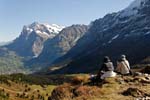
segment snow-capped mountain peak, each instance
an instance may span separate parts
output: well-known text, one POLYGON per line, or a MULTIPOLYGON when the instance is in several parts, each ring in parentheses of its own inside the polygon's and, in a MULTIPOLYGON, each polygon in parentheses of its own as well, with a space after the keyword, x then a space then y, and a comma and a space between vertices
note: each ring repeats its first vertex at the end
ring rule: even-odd
POLYGON ((52 38, 61 31, 64 27, 65 26, 60 26, 56 24, 50 24, 52 25, 46 24, 35 22, 29 25, 25 25, 23 28, 22 34, 27 35, 25 36, 31 35, 29 34, 33 32, 33 31, 38 35, 46 37, 52 38))
POLYGON ((149 0, 134 0, 127 8, 121 11, 120 17, 124 17, 131 16, 137 14, 139 9, 141 9, 141 7, 145 5, 145 3, 149 0))
POLYGON ((46 23, 47 24, 42 24, 45 25, 48 29, 49 31, 54 33, 58 33, 64 28, 66 27, 55 24, 52 24, 50 25, 46 23))
POLYGON ((26 25, 24 26, 21 33, 19 37, 14 40, 10 45, 7 46, 14 51, 17 51, 18 55, 32 57, 30 58, 34 57, 38 57, 38 55, 42 52, 43 48, 43 46, 46 40, 51 39, 53 39, 64 27, 54 24, 51 25, 47 24, 40 23, 36 22, 33 23, 28 25, 26 25))

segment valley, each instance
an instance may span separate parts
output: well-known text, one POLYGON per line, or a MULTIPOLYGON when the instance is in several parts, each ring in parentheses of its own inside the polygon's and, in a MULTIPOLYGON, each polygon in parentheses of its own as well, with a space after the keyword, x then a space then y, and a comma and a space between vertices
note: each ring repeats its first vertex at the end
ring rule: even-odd
MULTIPOLYGON (((84 10, 85 16, 79 22, 81 24, 74 23, 82 15, 74 14, 73 10, 80 10, 79 2, 74 1, 74 2, 70 1, 64 2, 63 0, 62 5, 58 4, 52 5, 54 1, 50 2, 48 1, 40 3, 38 13, 40 12, 40 16, 47 11, 48 11, 45 15, 53 13, 51 22, 59 22, 63 25, 45 23, 45 21, 48 16, 43 17, 39 22, 33 22, 36 18, 31 19, 27 21, 21 22, 19 28, 22 27, 18 36, 10 42, 4 42, 0 43, 0 100, 150 100, 150 12, 150 0, 133 0, 130 5, 123 9, 112 12, 105 13, 106 15, 100 17, 102 8, 100 12, 97 7, 95 12, 87 8, 93 7, 89 1, 81 2, 84 5, 89 2, 88 7, 78 11, 78 13, 84 10), (93 12, 99 16, 89 21, 87 25, 81 23, 83 21, 88 17, 92 17, 93 12), (53 12, 60 13, 58 18, 53 12), (59 11, 55 12, 60 7, 56 7, 56 5, 61 5, 59 11), (63 14, 69 14, 69 19, 68 16, 63 16, 63 14), (75 6, 75 9, 71 7, 70 5, 75 6), (61 8, 66 7, 67 11, 61 8), (47 2, 51 3, 49 5, 45 4, 47 2), (45 6, 46 10, 42 10, 45 6), (51 6, 52 8, 47 10, 51 6), (70 13, 74 15, 70 16, 70 13), (76 18, 72 17, 77 16, 76 18), (29 22, 29 24, 25 23, 29 22)), ((15 8, 15 13, 13 14, 22 14, 30 12, 31 16, 38 8, 36 4, 40 2, 33 2, 32 0, 23 6, 19 6, 19 10, 16 10, 16 6, 11 8, 15 8), (25 11, 19 13, 22 7, 25 11), (31 5, 33 9, 28 9, 31 5)), ((7 25, 7 27, 1 30, 11 30, 9 34, 4 32, 2 36, 12 36, 13 25, 18 28, 18 27, 15 23, 11 26, 7 25)), ((0 38, 4 41, 10 38, 0 38)), ((5 7, 8 8, 7 3, 4 3, 5 7)), ((91 2, 97 5, 95 1, 91 2)), ((1 0, 0 2, 0 8, 1 6, 1 0)), ((13 5, 13 4, 15 3, 8 3, 13 5)), ((28 18, 29 16, 24 15, 28 18)), ((97 0, 99 2, 104 2, 97 0)), ((109 2, 113 1, 108 0, 109 2)))
POLYGON ((150 57, 150 41, 149 43, 150 36, 149 31, 150 33, 150 23, 149 25, 150 20, 149 16, 150 0, 140 0, 142 1, 135 0, 126 8, 117 12, 107 14, 103 17, 97 19, 93 21, 88 25, 79 24, 75 24, 70 26, 66 26, 66 27, 55 24, 51 24, 51 25, 43 23, 34 22, 28 25, 24 25, 21 32, 19 36, 10 43, 2 46, 0 46, 0 65, 1 73, 4 74, 9 72, 9 74, 14 73, 34 73, 38 72, 42 73, 57 74, 85 73, 92 72, 99 69, 99 65, 102 64, 103 56, 109 55, 115 65, 120 55, 125 54, 130 62, 131 66, 138 64, 142 64, 142 61, 150 57))

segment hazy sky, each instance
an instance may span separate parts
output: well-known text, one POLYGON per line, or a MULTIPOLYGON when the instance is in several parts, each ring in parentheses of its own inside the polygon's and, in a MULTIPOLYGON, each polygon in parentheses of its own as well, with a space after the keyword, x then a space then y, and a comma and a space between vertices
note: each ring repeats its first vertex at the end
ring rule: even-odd
POLYGON ((3 41, 13 40, 15 38, 19 35, 22 29, 23 25, 27 25, 35 21, 42 23, 56 24, 68 26, 74 24, 88 24, 92 21, 103 16, 108 13, 115 12, 121 10, 129 5, 133 0, 0 0, 0 42, 3 41))

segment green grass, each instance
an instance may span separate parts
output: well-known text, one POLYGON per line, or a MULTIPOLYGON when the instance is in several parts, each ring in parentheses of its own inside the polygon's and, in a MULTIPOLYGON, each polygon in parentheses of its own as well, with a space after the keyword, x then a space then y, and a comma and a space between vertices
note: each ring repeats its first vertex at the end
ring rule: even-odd
POLYGON ((24 70, 23 58, 19 56, 15 53, 12 51, 5 50, 1 50, 0 53, 0 74, 13 73, 17 72, 28 73, 29 71, 25 69, 24 70))
MULTIPOLYGON (((37 76, 28 75, 18 74, 14 74, 12 75, 1 75, 0 78, 0 89, 4 89, 6 92, 10 94, 10 96, 11 100, 30 100, 33 95, 35 99, 33 100, 39 100, 38 97, 38 95, 46 99, 43 100, 47 100, 48 97, 51 96, 51 93, 56 86, 57 88, 57 85, 49 84, 51 83, 50 79, 47 78, 43 76, 40 76, 40 79, 39 76, 35 77, 37 76), (28 98, 25 96, 21 96, 25 93, 28 97, 28 98), (49 79, 49 83, 45 83, 44 81, 48 81, 49 79), (38 82, 41 81, 40 83, 38 82), (30 81, 27 81, 28 80, 30 81), (20 96, 17 96, 18 95, 20 96)), ((0 100, 8 100, 6 99, 1 99, 3 98, 7 98, 3 96, 6 96, 1 94, 0 95, 0 100)), ((49 77, 48 75, 47 77, 49 77)), ((42 100, 41 98, 40 100, 42 100)))

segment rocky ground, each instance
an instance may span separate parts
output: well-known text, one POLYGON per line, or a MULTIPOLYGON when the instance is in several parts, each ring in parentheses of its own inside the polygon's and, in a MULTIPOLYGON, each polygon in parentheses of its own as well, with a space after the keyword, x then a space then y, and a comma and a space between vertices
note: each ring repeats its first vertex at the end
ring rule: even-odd
POLYGON ((89 76, 87 75, 79 76, 75 76, 72 81, 71 83, 66 83, 62 85, 61 85, 54 89, 50 97, 49 96, 49 100, 149 100, 150 98, 150 75, 148 74, 136 73, 135 75, 131 76, 125 76, 117 75, 117 77, 113 78, 108 78, 103 81, 103 83, 99 83, 98 85, 94 84, 94 85, 88 80, 89 76))

